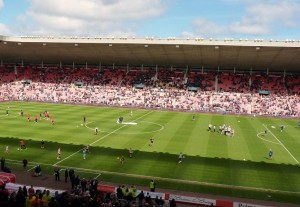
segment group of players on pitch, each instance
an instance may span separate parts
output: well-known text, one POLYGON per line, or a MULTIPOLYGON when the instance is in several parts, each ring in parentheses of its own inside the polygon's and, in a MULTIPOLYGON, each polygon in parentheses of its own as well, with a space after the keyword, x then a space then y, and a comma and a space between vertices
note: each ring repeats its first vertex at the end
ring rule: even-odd
MULTIPOLYGON (((45 110, 44 112, 40 112, 38 116, 37 114, 34 118, 34 122, 36 123, 44 117, 45 120, 49 120, 51 119, 52 126, 53 124, 54 126, 55 122, 53 115, 50 119, 50 115, 49 111, 45 110)), ((30 122, 31 120, 31 116, 30 114, 26 114, 27 121, 30 122)), ((23 117, 24 115, 24 113, 22 109, 20 112, 20 116, 23 117)), ((7 114, 9 113, 7 112, 6 112, 7 114)))
MULTIPOLYGON (((83 159, 86 159, 86 155, 90 153, 90 145, 87 145, 85 148, 84 147, 82 152, 83 154, 83 159)), ((21 150, 26 150, 27 148, 27 147, 24 140, 22 140, 24 139, 20 140, 20 144, 18 150, 18 151, 21 150)), ((62 154, 62 150, 61 147, 58 147, 57 154, 57 159, 61 159, 62 154)), ((10 150, 8 144, 5 148, 5 153, 8 154, 10 153, 10 150)), ((43 149, 45 148, 45 141, 43 140, 42 139, 40 148, 43 149)))
MULTIPOLYGON (((234 135, 234 129, 229 126, 226 126, 225 124, 221 126, 219 126, 219 133, 224 134, 224 135, 233 137, 234 135)), ((86 159, 87 154, 91 153, 90 152, 90 145, 87 145, 86 147, 82 149, 82 153, 83 159, 86 159)), ((211 132, 216 132, 216 126, 209 123, 208 127, 208 131, 211 132)), ((27 149, 24 140, 20 140, 20 147, 17 149, 20 150, 27 149)), ((49 120, 50 120, 50 113, 47 111, 43 111, 44 119, 49 120)), ((185 157, 180 151, 180 153, 178 157, 178 163, 181 163, 185 157)), ((58 147, 57 154, 57 159, 61 159, 62 151, 60 147, 58 147)), ((125 160, 125 158, 123 154, 121 157, 117 157, 117 158, 121 164, 124 164, 125 160)), ((149 147, 153 146, 154 144, 154 137, 149 138, 149 147)), ((41 114, 35 116, 35 122, 38 122, 39 119, 42 119, 42 113, 39 113, 41 114)), ((273 158, 273 152, 271 148, 268 154, 268 158, 271 159, 273 158)), ((86 126, 87 119, 85 115, 83 118, 83 122, 82 126, 86 126)), ((133 158, 133 151, 130 147, 129 152, 129 158, 133 158)), ((94 134, 98 136, 99 130, 97 126, 94 130, 94 134)), ((9 146, 7 145, 5 149, 5 153, 9 154, 9 146)), ((41 143, 41 148, 44 148, 45 144, 44 140, 42 140, 41 143)), ((20 112, 20 116, 24 117, 24 113, 22 109, 20 112)), ((30 114, 26 115, 28 121, 30 121, 30 114)), ((6 115, 9 115, 9 106, 6 111, 6 115)), ((52 125, 54 125, 54 117, 51 118, 52 125)), ((280 131, 282 132, 284 128, 284 126, 280 126, 280 131)), ((267 134, 267 130, 265 130, 265 134, 267 134)), ((132 116, 132 110, 130 115, 132 116)), ((193 115, 193 120, 195 119, 193 115)))
MULTIPOLYGON (((41 120, 44 114, 44 119, 49 120, 50 120, 50 114, 47 110, 42 113, 40 113, 38 117, 38 115, 36 115, 34 120, 37 124, 38 120, 41 120)), ((82 149, 82 153, 83 159, 86 159, 87 154, 91 153, 90 152, 90 145, 87 145, 86 147, 82 149)), ((27 149, 26 144, 25 146, 25 142, 22 138, 22 140, 20 140, 20 146, 18 149, 18 150, 22 150, 27 149)), ((61 159, 62 155, 62 151, 61 147, 58 147, 57 152, 57 158, 58 160, 61 159)), ((180 153, 178 157, 178 163, 181 163, 185 157, 180 151, 180 153)), ((125 160, 125 158, 123 154, 121 157, 117 157, 121 164, 124 164, 125 160)), ((154 144, 154 137, 151 137, 149 140, 149 147, 153 146, 154 144)), ((87 122, 87 120, 86 116, 83 116, 83 124, 80 125, 85 126, 86 126, 87 122)), ((129 152, 129 158, 133 158, 133 151, 130 147, 129 152)), ((94 130, 94 134, 97 135, 98 135, 99 131, 99 129, 97 126, 94 130)), ((45 142, 43 139, 41 142, 41 148, 44 149, 45 147, 45 142)), ((5 153, 8 154, 10 150, 8 144, 5 149, 5 153)), ((29 122, 30 122, 31 118, 30 114, 27 114, 26 117, 28 121, 29 122)), ((23 117, 24 115, 24 113, 22 109, 20 112, 20 116, 23 117)), ((51 120, 53 126, 54 124, 54 117, 51 117, 51 120)), ((9 106, 6 111, 6 115, 9 115, 9 106)), ((132 110, 130 113, 131 117, 133 115, 132 110)))
MULTIPOLYGON (((222 125, 220 125, 219 128, 218 132, 221 134, 232 137, 234 137, 234 133, 235 133, 234 129, 230 126, 228 126, 224 124, 222 125)), ((216 126, 211 124, 209 124, 208 127, 208 131, 211 132, 217 132, 216 130, 216 126)))

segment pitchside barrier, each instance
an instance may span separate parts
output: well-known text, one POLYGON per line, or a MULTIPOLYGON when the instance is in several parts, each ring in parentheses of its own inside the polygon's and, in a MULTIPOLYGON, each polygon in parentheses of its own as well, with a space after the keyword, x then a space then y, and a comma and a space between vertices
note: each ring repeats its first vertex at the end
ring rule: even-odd
MULTIPOLYGON (((145 196, 148 192, 152 199, 155 199, 156 197, 160 198, 160 197, 165 200, 170 200, 174 199, 176 203, 191 204, 195 205, 204 206, 202 205, 208 206, 212 205, 216 207, 272 207, 270 206, 259 205, 248 203, 238 202, 227 200, 223 200, 207 198, 199 197, 187 196, 172 194, 159 192, 155 192, 145 191, 143 190, 145 196)), ((97 189, 102 192, 111 193, 116 193, 118 187, 107 185, 98 184, 98 185, 97 189)), ((142 190, 138 190, 137 189, 136 194, 137 196, 141 191, 142 190)))
MULTIPOLYGON (((20 186, 21 187, 23 188, 25 185, 28 190, 31 186, 26 185, 22 184, 10 183, 6 183, 5 188, 6 189, 10 192, 8 193, 17 192, 20 186)), ((42 187, 34 186, 32 187, 36 190, 41 190, 43 192, 45 190, 49 190, 51 196, 54 196, 57 191, 60 194, 66 191, 54 189, 42 187)))
MULTIPOLYGON (((227 200, 223 200, 215 199, 200 197, 186 196, 182 195, 157 192, 143 191, 146 196, 148 192, 152 199, 155 199, 156 197, 161 198, 167 201, 174 199, 177 203, 188 204, 202 206, 210 206, 212 205, 216 207, 272 207, 270 206, 260 205, 249 203, 238 202, 227 200)), ((116 193, 117 189, 118 188, 114 186, 98 184, 97 189, 102 192, 111 193, 116 193)), ((19 187, 23 187, 25 185, 12 183, 8 183, 7 182, 5 187, 10 193, 18 191, 19 187)), ((60 194, 66 191, 60 190, 48 188, 43 187, 33 186, 34 189, 44 190, 48 190, 50 191, 50 195, 54 196, 56 191, 60 194)), ((137 190, 137 196, 141 191, 142 190, 137 190)), ((27 186, 26 185, 27 189, 31 187, 32 186, 27 186)))

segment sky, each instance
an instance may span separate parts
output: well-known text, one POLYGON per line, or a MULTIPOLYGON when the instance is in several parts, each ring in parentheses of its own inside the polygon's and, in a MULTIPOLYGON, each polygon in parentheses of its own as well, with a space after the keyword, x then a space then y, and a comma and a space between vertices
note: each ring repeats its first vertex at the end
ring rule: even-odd
POLYGON ((17 36, 23 36, 27 35, 38 36, 86 36, 93 37, 97 36, 106 37, 140 37, 144 38, 148 37, 161 38, 235 38, 284 40, 288 39, 293 40, 300 40, 300 0, 0 0, 0 35, 17 36))

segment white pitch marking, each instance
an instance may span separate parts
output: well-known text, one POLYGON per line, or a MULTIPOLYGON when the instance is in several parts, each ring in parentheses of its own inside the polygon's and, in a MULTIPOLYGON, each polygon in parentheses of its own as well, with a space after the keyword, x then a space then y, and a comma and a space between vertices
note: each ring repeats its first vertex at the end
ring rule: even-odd
MULTIPOLYGON (((87 123, 84 125, 84 126, 89 129, 93 131, 96 130, 92 128, 87 125, 93 123, 96 121, 92 121, 87 123)), ((105 131, 99 130, 99 132, 107 132, 105 131)))
MULTIPOLYGON (((177 179, 172 178, 156 177, 144 175, 133 174, 117 172, 106 171, 89 169, 85 168, 79 168, 68 166, 59 166, 66 168, 70 169, 70 168, 74 169, 78 172, 82 172, 94 174, 98 175, 101 174, 105 173, 109 175, 118 175, 137 178, 149 179, 162 180, 174 182, 179 183, 200 184, 199 185, 213 186, 216 187, 216 186, 221 187, 232 189, 240 189, 253 190, 257 190, 265 192, 275 192, 292 194, 296 195, 300 195, 300 193, 299 192, 291 191, 287 191, 268 189, 261 188, 242 186, 236 186, 224 184, 211 183, 205 182, 187 180, 177 179)), ((22 166, 21 161, 8 159, 6 160, 12 161, 22 166)), ((52 164, 38 163, 40 164, 48 166, 53 166, 52 164)))
MULTIPOLYGON (((155 125, 161 126, 160 127, 160 129, 146 132, 131 132, 117 133, 115 134, 129 135, 142 134, 155 133, 163 130, 164 128, 164 126, 160 124, 154 122, 142 121, 140 122, 149 123, 155 125)), ((95 130, 87 125, 93 123, 96 121, 91 121, 93 122, 87 122, 89 123, 85 124, 85 127, 93 131, 95 130)), ((107 132, 105 131, 99 130, 101 131, 99 132, 107 132)))
POLYGON ((93 178, 96 179, 101 176, 101 173, 99 174, 95 177, 93 178))
POLYGON ((27 170, 28 172, 34 169, 36 166, 33 167, 27 170))
MULTIPOLYGON (((101 140, 114 133, 117 131, 118 131, 126 126, 127 125, 124 125, 120 127, 106 135, 93 142, 90 144, 89 145, 91 146, 101 140)), ((82 151, 85 148, 81 148, 81 149, 77 151, 65 158, 59 161, 52 165, 54 165, 54 166, 62 162, 78 153, 82 151)), ((140 117, 133 121, 136 121, 151 113, 153 113, 153 111, 151 111, 147 113, 140 117)))
POLYGON ((299 162, 298 161, 291 153, 283 144, 273 133, 269 130, 267 126, 263 124, 263 125, 274 137, 280 144, 290 155, 298 164, 299 162))
POLYGON ((258 138, 271 143, 281 145, 280 143, 271 141, 263 138, 258 135, 265 133, 263 132, 261 132, 257 134, 257 136, 258 138))

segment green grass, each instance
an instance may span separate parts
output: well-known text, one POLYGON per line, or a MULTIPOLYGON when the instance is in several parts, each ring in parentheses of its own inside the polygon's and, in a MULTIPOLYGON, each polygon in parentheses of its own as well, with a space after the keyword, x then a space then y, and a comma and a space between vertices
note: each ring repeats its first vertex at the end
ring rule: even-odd
POLYGON ((275 201, 299 204, 300 196, 300 170, 298 161, 300 161, 300 130, 297 126, 298 121, 294 119, 264 118, 239 116, 204 114, 196 114, 196 120, 192 121, 192 113, 164 111, 153 111, 138 109, 133 109, 133 117, 129 116, 132 109, 40 103, 18 102, 0 103, 0 147, 1 153, 6 159, 7 164, 13 169, 22 169, 21 162, 25 157, 29 162, 29 168, 38 163, 42 165, 43 172, 53 173, 53 165, 58 165, 62 168, 73 168, 80 176, 98 177, 101 181, 148 186, 150 179, 155 179, 159 188, 164 188, 229 196, 267 200, 271 199, 275 201), (208 124, 214 124, 218 126, 224 124, 229 125, 235 129, 235 134, 233 138, 207 131, 208 124), (46 110, 56 119, 54 127, 49 120, 39 120, 38 124, 33 121, 34 116, 46 110), (115 122, 119 116, 124 116, 124 122, 136 121, 137 125, 120 125, 115 122), (89 144, 91 145, 91 152, 85 161, 82 157, 82 148, 89 144), (20 139, 25 139, 28 150, 18 150, 20 139), (183 162, 178 165, 178 156, 181 151, 186 157, 183 162), (62 150, 62 160, 57 160, 57 150, 60 146, 62 150), (128 148, 134 149, 134 158, 128 159, 128 148), (125 162, 122 166, 116 157, 125 156, 125 162), (274 156, 272 160, 268 159, 269 148, 273 150, 274 156), (149 147, 149 139, 152 135, 155 139, 154 145, 149 147), (87 117, 87 126, 82 126, 83 115, 87 117), (5 145, 10 146, 10 154, 5 154, 5 145), (30 123, 25 119, 28 112, 32 116, 30 123), (281 124, 287 126, 282 133, 278 128, 281 124), (41 139, 45 140, 45 149, 40 148, 41 139), (95 136, 94 131, 95 126, 100 129, 100 133, 95 136), (262 133, 266 128, 271 131, 266 135, 262 133), (4 113, 9 105, 9 117, 4 113), (24 118, 19 115, 21 108, 24 112, 24 118))

